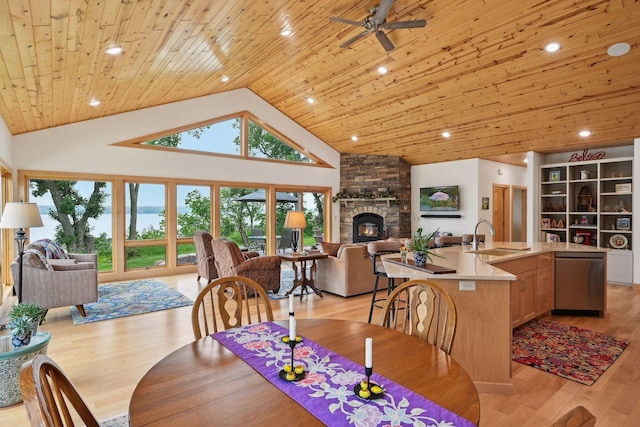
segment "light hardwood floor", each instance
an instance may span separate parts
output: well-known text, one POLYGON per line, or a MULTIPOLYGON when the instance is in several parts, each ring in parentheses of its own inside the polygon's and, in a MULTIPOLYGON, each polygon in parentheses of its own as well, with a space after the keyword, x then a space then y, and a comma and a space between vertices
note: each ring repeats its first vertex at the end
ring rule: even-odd
MULTIPOLYGON (((640 286, 608 285, 609 313, 605 318, 561 316, 546 316, 550 319, 615 335, 620 338, 631 338, 631 344, 609 370, 592 386, 586 386, 513 362, 515 391, 514 395, 481 394, 481 427, 530 426, 547 426, 562 414, 577 405, 583 405, 598 417, 597 427, 640 426, 640 360, 639 353, 640 323, 640 286)), ((104 419, 127 411, 129 399, 139 379, 158 361, 172 351, 193 340, 190 319, 191 306, 77 326, 72 323, 69 308, 51 310, 42 329, 53 334, 47 353, 63 367, 99 418, 104 419)), ((361 321, 367 320, 370 294, 346 299, 325 293, 325 298, 305 296, 302 301, 296 299, 296 315, 302 318, 322 317, 361 321)), ((158 278, 193 299, 203 286, 195 281, 194 274, 158 278)), ((0 426, 20 427, 29 425, 23 405, 0 409, 0 426)), ((273 301, 275 319, 284 319, 287 315, 287 300, 273 301)))

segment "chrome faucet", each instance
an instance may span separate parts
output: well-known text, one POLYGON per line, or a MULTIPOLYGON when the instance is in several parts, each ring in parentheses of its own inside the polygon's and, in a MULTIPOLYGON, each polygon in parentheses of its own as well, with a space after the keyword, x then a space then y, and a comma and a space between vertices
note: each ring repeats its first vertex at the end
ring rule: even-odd
POLYGON ((478 245, 477 234, 478 226, 483 222, 488 224, 490 228, 490 233, 493 237, 495 235, 495 231, 490 221, 489 221, 485 219, 478 221, 475 227, 474 232, 472 246, 472 250, 475 250, 474 251, 478 249, 478 245))

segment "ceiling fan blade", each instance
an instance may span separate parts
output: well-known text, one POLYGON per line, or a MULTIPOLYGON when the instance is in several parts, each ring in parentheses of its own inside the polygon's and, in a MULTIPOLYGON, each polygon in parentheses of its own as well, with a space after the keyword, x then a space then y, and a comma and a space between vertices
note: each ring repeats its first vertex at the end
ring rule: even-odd
POLYGON ((383 31, 379 30, 375 33, 375 34, 378 39, 384 48, 387 52, 391 51, 395 48, 393 44, 388 37, 383 31))
POLYGON ((411 21, 407 21, 389 22, 382 25, 382 27, 389 30, 407 28, 420 28, 426 26, 426 20, 415 20, 411 21))
POLYGON ((383 23, 394 2, 394 0, 382 0, 373 19, 375 23, 379 25, 383 23))
POLYGON ((341 43, 340 48, 345 48, 363 37, 368 34, 369 34, 369 31, 365 31, 348 40, 342 44, 341 43))
POLYGON ((331 21, 338 22, 350 25, 359 26, 363 26, 363 22, 360 22, 346 19, 338 17, 331 17, 329 18, 331 21))

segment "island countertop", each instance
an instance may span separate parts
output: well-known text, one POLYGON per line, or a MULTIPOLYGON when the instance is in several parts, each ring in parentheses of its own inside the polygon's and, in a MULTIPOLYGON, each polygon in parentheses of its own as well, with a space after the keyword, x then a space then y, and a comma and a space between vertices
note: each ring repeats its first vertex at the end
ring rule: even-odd
MULTIPOLYGON (((388 254, 381 257, 388 276, 396 278, 430 278, 458 280, 500 280, 511 281, 516 279, 515 275, 493 266, 492 264, 549 252, 607 252, 609 249, 565 242, 490 242, 479 246, 478 251, 472 251, 471 245, 439 248, 430 251, 437 256, 432 256, 433 264, 453 269, 456 273, 434 274, 411 266, 390 262, 388 258, 399 258, 399 254, 388 254), (481 253, 487 251, 494 253, 481 253)), ((413 254, 409 252, 410 260, 413 254)))

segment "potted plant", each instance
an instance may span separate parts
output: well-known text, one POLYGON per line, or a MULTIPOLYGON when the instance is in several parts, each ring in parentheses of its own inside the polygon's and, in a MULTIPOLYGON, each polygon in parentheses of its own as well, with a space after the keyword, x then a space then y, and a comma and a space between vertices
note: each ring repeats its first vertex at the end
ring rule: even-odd
POLYGON ((20 303, 13 306, 8 316, 10 321, 20 318, 25 317, 29 319, 30 327, 32 331, 32 336, 37 333, 38 325, 43 321, 46 314, 47 310, 39 305, 30 303, 20 303))
POLYGON ((15 348, 21 347, 29 344, 32 334, 32 323, 31 319, 25 316, 21 316, 12 318, 9 323, 10 332, 12 336, 12 343, 15 348))
POLYGON ((427 260, 432 263, 433 262, 431 256, 435 256, 443 258, 441 256, 436 254, 429 250, 429 240, 434 239, 437 234, 439 229, 437 229, 431 233, 427 235, 423 235, 423 229, 419 227, 417 231, 414 235, 411 243, 411 247, 414 253, 414 263, 419 266, 427 264, 427 260))

